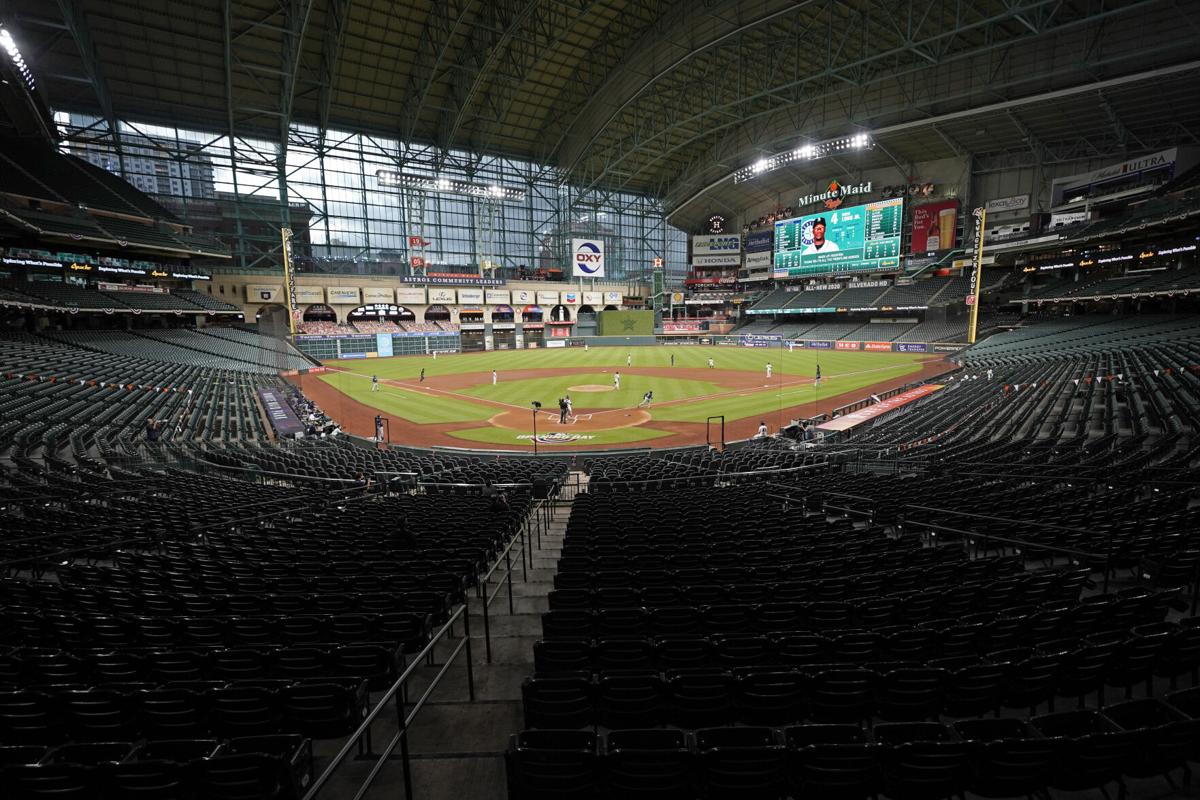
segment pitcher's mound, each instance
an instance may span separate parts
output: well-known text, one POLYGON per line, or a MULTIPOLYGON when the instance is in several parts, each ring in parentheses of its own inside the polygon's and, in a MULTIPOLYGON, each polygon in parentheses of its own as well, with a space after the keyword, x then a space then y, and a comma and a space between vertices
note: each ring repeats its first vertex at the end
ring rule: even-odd
POLYGON ((595 384, 585 384, 569 386, 568 390, 572 392, 589 393, 609 392, 614 390, 613 385, 595 384))

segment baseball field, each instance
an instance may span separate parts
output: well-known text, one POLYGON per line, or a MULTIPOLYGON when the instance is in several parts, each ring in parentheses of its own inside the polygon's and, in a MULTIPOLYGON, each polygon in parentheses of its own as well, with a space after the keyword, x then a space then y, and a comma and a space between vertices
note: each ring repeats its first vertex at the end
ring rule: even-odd
POLYGON ((375 415, 386 417, 388 438, 394 443, 516 450, 532 447, 536 417, 538 443, 559 448, 596 449, 635 446, 675 446, 705 442, 705 418, 724 415, 728 440, 750 437, 763 421, 773 433, 791 420, 841 406, 877 392, 946 370, 942 358, 925 354, 819 351, 799 349, 692 346, 545 349, 329 361, 323 374, 307 374, 297 379, 308 394, 350 433, 373 436, 375 415), (559 398, 571 399, 572 415, 560 423, 559 398))

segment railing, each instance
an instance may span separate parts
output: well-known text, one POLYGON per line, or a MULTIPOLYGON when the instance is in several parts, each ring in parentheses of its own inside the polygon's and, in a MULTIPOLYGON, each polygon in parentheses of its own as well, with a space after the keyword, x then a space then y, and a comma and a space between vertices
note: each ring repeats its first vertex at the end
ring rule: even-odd
MULTIPOLYGON (((408 736, 421 710, 436 690, 458 656, 464 652, 469 702, 476 699, 470 627, 470 598, 455 610, 422 650, 413 657, 396 681, 386 690, 303 796, 301 800, 316 800, 351 754, 357 749, 360 757, 375 757, 374 762, 352 796, 356 800, 366 796, 380 772, 398 748, 402 769, 406 800, 414 796, 408 736), (408 683, 423 665, 435 666, 433 660, 438 643, 454 638, 453 626, 458 619, 462 619, 462 639, 446 656, 437 672, 414 702, 408 698, 408 683), (372 739, 371 728, 388 706, 394 704, 397 730, 379 753, 370 752, 372 739)), ((543 511, 551 508, 551 502, 535 500, 523 520, 491 567, 480 580, 476 595, 481 605, 487 663, 492 663, 489 607, 503 589, 507 587, 509 614, 515 613, 512 585, 515 570, 512 560, 512 550, 519 544, 523 581, 528 579, 526 563, 531 567, 533 557, 529 544, 536 530, 539 549, 542 529, 543 511), (490 585, 502 563, 505 573, 491 590, 490 585)))
POLYGON ((398 724, 398 730, 379 755, 363 751, 363 755, 377 755, 378 757, 354 796, 355 800, 364 797, 380 771, 390 758, 393 751, 399 746, 403 767, 406 798, 413 797, 407 733, 417 715, 462 651, 467 652, 466 665, 469 700, 475 700, 468 602, 458 607, 425 647, 417 654, 375 705, 303 796, 303 800, 312 800, 318 796, 354 748, 364 751, 364 743, 370 742, 371 727, 391 701, 395 702, 398 724), (453 636, 453 624, 462 618, 463 634, 459 643, 447 656, 438 672, 412 707, 412 711, 406 712, 408 681, 427 659, 431 661, 438 643, 453 636))
POLYGON ((998 536, 974 529, 935 522, 910 519, 906 512, 910 509, 915 511, 963 518, 969 520, 1009 526, 1014 525, 1073 534, 1086 534, 1090 532, 1076 528, 1016 519, 909 504, 904 506, 897 523, 897 528, 902 531, 907 526, 917 526, 930 532, 930 543, 936 545, 938 534, 945 533, 963 537, 964 545, 975 553, 990 550, 992 542, 1015 548, 1020 555, 1021 548, 1065 556, 1076 566, 1103 562, 1104 576, 1103 592, 1107 592, 1112 570, 1113 543, 1115 531, 1110 531, 1105 540, 1104 553, 1099 553, 1047 544, 1027 539, 998 536))
POLYGON ((615 491, 627 491, 635 487, 670 484, 682 481, 686 483, 696 482, 700 485, 727 486, 736 484, 752 478, 766 478, 770 476, 793 475, 810 471, 823 471, 831 466, 829 462, 824 460, 807 464, 782 468, 728 472, 722 471, 672 475, 649 479, 589 479, 587 493, 592 493, 592 486, 605 488, 597 494, 607 494, 610 487, 615 491))

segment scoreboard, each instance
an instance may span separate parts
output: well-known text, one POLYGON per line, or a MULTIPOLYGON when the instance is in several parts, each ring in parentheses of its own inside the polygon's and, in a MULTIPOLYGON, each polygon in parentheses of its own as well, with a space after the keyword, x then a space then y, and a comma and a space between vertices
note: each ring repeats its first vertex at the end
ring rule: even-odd
POLYGON ((822 212, 775 222, 773 277, 777 279, 833 273, 899 270, 903 208, 903 198, 892 198, 862 205, 822 212))

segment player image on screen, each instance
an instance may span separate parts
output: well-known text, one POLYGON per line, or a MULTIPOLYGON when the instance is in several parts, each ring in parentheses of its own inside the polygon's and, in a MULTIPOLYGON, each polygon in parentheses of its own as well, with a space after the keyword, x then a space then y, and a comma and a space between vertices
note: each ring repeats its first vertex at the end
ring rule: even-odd
POLYGON ((812 255, 823 252, 837 252, 841 250, 836 243, 826 239, 826 232, 827 226, 824 218, 817 218, 812 225, 812 242, 802 251, 801 255, 812 255))
POLYGON ((777 279, 820 274, 899 270, 900 245, 903 198, 894 198, 775 222, 773 277, 777 279))

